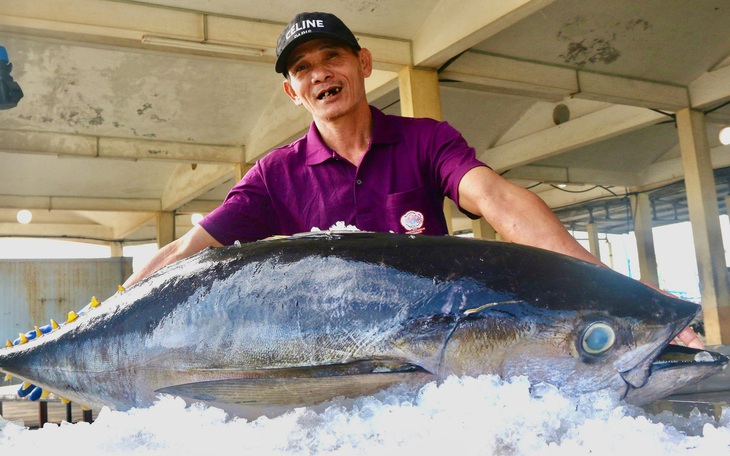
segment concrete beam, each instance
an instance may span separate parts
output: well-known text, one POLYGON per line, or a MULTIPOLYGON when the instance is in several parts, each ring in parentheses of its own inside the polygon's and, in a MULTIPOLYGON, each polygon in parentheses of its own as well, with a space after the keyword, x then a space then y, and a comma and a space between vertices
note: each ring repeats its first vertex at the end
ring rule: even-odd
POLYGON ((85 238, 99 240, 113 240, 113 232, 111 228, 99 225, 65 224, 50 224, 32 223, 24 225, 16 223, 0 223, 0 236, 12 236, 45 237, 52 238, 56 237, 73 238, 85 238))
POLYGON ((592 188, 585 188, 586 191, 582 193, 570 193, 556 189, 548 190, 537 193, 538 196, 552 209, 557 209, 572 205, 605 197, 615 197, 615 195, 608 191, 600 187, 592 188))
POLYGON ((274 91, 274 92, 252 131, 246 148, 245 163, 253 163, 265 155, 275 147, 290 142, 303 135, 308 129, 312 121, 311 115, 302 107, 295 106, 292 101, 286 94, 283 89, 274 91))
POLYGON ((585 168, 530 165, 526 165, 511 169, 503 174, 503 177, 512 180, 536 181, 555 184, 599 185, 610 186, 633 186, 639 184, 639 177, 637 173, 585 168))
POLYGON ((690 103, 688 89, 683 87, 609 75, 577 71, 579 90, 573 96, 590 100, 673 111, 689 107, 690 103))
POLYGON ((665 119, 665 115, 646 109, 619 105, 606 108, 539 132, 484 151, 478 154, 479 158, 499 172, 535 162, 542 159, 556 155, 591 144, 653 124, 665 119))
POLYGON ((150 160, 193 163, 240 163, 244 156, 243 146, 212 145, 166 141, 90 136, 74 134, 49 132, 37 132, 0 129, 0 152, 36 154, 132 160, 150 160))
POLYGON ((451 57, 460 53, 487 39, 553 2, 555 0, 504 0, 497 2, 477 2, 466 0, 443 0, 438 3, 413 39, 413 66, 417 67, 438 68, 451 57))
POLYGON ((160 141, 119 138, 99 137, 98 142, 98 157, 103 158, 145 160, 166 160, 178 162, 197 163, 228 163, 233 164, 240 163, 244 157, 244 148, 240 146, 227 146, 160 141))
MULTIPOLYGON (((36 0, 31 3, 23 0, 4 0, 0 18, 0 31, 100 44, 151 49, 162 51, 273 63, 275 59, 275 45, 284 25, 256 20, 181 10, 157 5, 122 1, 74 0, 36 0), (145 37, 153 42, 142 43, 145 37)), ((392 70, 411 64, 411 47, 408 41, 378 37, 362 36, 356 33, 362 45, 371 49, 376 57, 375 68, 392 70)))
POLYGON ((112 235, 111 239, 116 241, 123 240, 135 233, 140 229, 149 225, 154 218, 157 212, 114 212, 92 211, 76 211, 76 213, 100 225, 108 228, 112 230, 112 235))
POLYGON ((162 210, 171 212, 201 195, 213 189, 219 185, 234 177, 236 172, 236 167, 232 165, 186 165, 178 165, 169 180, 161 198, 161 204, 162 210))
POLYGON ((206 214, 216 209, 223 202, 219 200, 194 200, 196 201, 191 201, 183 205, 176 209, 176 214, 190 214, 197 213, 206 214))
MULTIPOLYGON (((673 159, 666 160, 653 164, 640 172, 639 176, 640 188, 646 188, 676 181, 684 178, 685 172, 681 157, 673 159)), ((710 150, 710 157, 713 169, 721 168, 730 166, 730 146, 718 146, 710 150)))
POLYGON ((512 59, 504 57, 488 55, 474 52, 466 52, 440 73, 440 78, 444 83, 470 89, 497 93, 532 97, 549 101, 558 101, 570 94, 579 92, 576 74, 574 70, 512 59))
POLYGON ((730 66, 726 66, 704 74, 689 84, 689 94, 691 101, 692 108, 701 110, 710 108, 730 100, 730 66))
POLYGON ((88 211, 111 212, 155 212, 160 210, 160 201, 156 199, 108 198, 80 197, 31 196, 0 195, 0 208, 25 209, 35 209, 53 211, 88 211))
POLYGON ((529 97, 550 101, 559 101, 568 96, 596 101, 674 111, 688 107, 690 103, 690 98, 686 87, 646 81, 619 76, 578 71, 566 68, 474 52, 469 51, 463 54, 439 74, 444 83, 475 90, 529 97))

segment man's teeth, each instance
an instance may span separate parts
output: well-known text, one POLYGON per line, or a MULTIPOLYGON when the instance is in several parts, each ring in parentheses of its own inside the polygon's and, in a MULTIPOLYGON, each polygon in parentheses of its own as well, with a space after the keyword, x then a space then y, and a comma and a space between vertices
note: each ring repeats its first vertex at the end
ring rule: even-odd
POLYGON ((320 95, 319 99, 325 99, 331 96, 338 94, 341 90, 340 88, 334 88, 325 92, 321 95, 320 95))

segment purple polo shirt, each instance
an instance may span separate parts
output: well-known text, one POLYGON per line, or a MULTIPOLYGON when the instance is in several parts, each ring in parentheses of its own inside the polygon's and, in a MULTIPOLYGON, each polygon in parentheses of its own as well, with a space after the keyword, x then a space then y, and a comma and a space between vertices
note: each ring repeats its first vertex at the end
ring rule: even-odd
POLYGON ((278 234, 288 235, 309 231, 314 227, 325 230, 340 221, 366 231, 443 235, 448 233, 443 210, 444 195, 458 203, 458 185, 465 173, 472 168, 485 165, 476 159, 474 149, 468 146, 462 135, 447 123, 428 119, 417 119, 387 115, 372 107, 373 131, 370 146, 358 167, 343 159, 323 142, 313 122, 307 135, 292 143, 273 150, 259 161, 229 193, 222 205, 205 217, 200 223, 207 232, 224 245, 230 245, 236 241, 247 242, 278 234))

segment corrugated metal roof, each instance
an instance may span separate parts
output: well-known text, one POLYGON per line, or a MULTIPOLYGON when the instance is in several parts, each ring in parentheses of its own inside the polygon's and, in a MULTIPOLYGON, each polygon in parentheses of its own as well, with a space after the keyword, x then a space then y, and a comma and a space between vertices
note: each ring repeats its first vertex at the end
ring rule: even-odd
MULTIPOLYGON (((586 225, 591 222, 596 223, 599 233, 624 234, 634 230, 634 216, 628 196, 623 195, 615 198, 609 198, 586 202, 555 210, 557 216, 569 230, 586 231, 586 225)), ((652 210, 652 221, 654 227, 689 221, 689 214, 684 180, 682 180, 648 192, 652 210)), ((730 194, 730 168, 721 168, 714 171, 717 196, 717 200, 720 214, 727 214, 725 198, 730 194)))

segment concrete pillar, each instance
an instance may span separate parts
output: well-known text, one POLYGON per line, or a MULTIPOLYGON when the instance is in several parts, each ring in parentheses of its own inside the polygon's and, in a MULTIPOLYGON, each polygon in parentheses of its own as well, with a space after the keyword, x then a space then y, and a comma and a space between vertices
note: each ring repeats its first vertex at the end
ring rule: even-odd
POLYGON ((702 112, 684 108, 676 114, 677 125, 686 185, 687 199, 697 259, 703 312, 707 343, 711 345, 730 343, 730 296, 726 263, 719 219, 719 209, 704 116, 702 112))
POLYGON ((245 163, 238 163, 235 170, 236 174, 236 182, 239 182, 243 177, 253 166, 253 165, 245 163))
POLYGON ((410 67, 404 67, 398 74, 401 111, 401 115, 408 117, 429 117, 440 121, 442 117, 441 111, 440 94, 438 79, 438 73, 434 70, 417 69, 410 67))
MULTIPOLYGON (((438 74, 435 70, 419 69, 408 66, 400 70, 398 74, 401 115, 408 117, 425 117, 442 120, 438 74)), ((446 200, 444 204, 444 213, 446 220, 449 234, 453 234, 452 209, 450 201, 446 200)))
POLYGON ((156 225, 157 229, 157 243, 159 249, 175 240, 175 216, 174 212, 159 212, 157 215, 157 221, 156 225))
POLYGON ((452 201, 447 198, 444 199, 443 210, 445 219, 447 224, 447 228, 449 235, 453 235, 454 231, 453 226, 453 216, 452 201))
POLYGON ((112 242, 109 244, 110 248, 110 257, 115 258, 122 257, 123 255, 123 246, 121 242, 112 242))
POLYGON ((482 239, 497 240, 497 234, 494 228, 483 218, 480 218, 476 220, 472 220, 472 228, 474 237, 482 239))
POLYGON ((631 196, 631 202, 634 215, 634 226, 638 255, 641 281, 658 287, 659 285, 657 264, 654 243, 652 228, 652 211, 648 193, 640 193, 631 196))
POLYGON ((597 226, 594 222, 590 222, 586 225, 587 235, 588 235, 589 249, 590 253, 598 259, 601 259, 599 242, 597 226))

